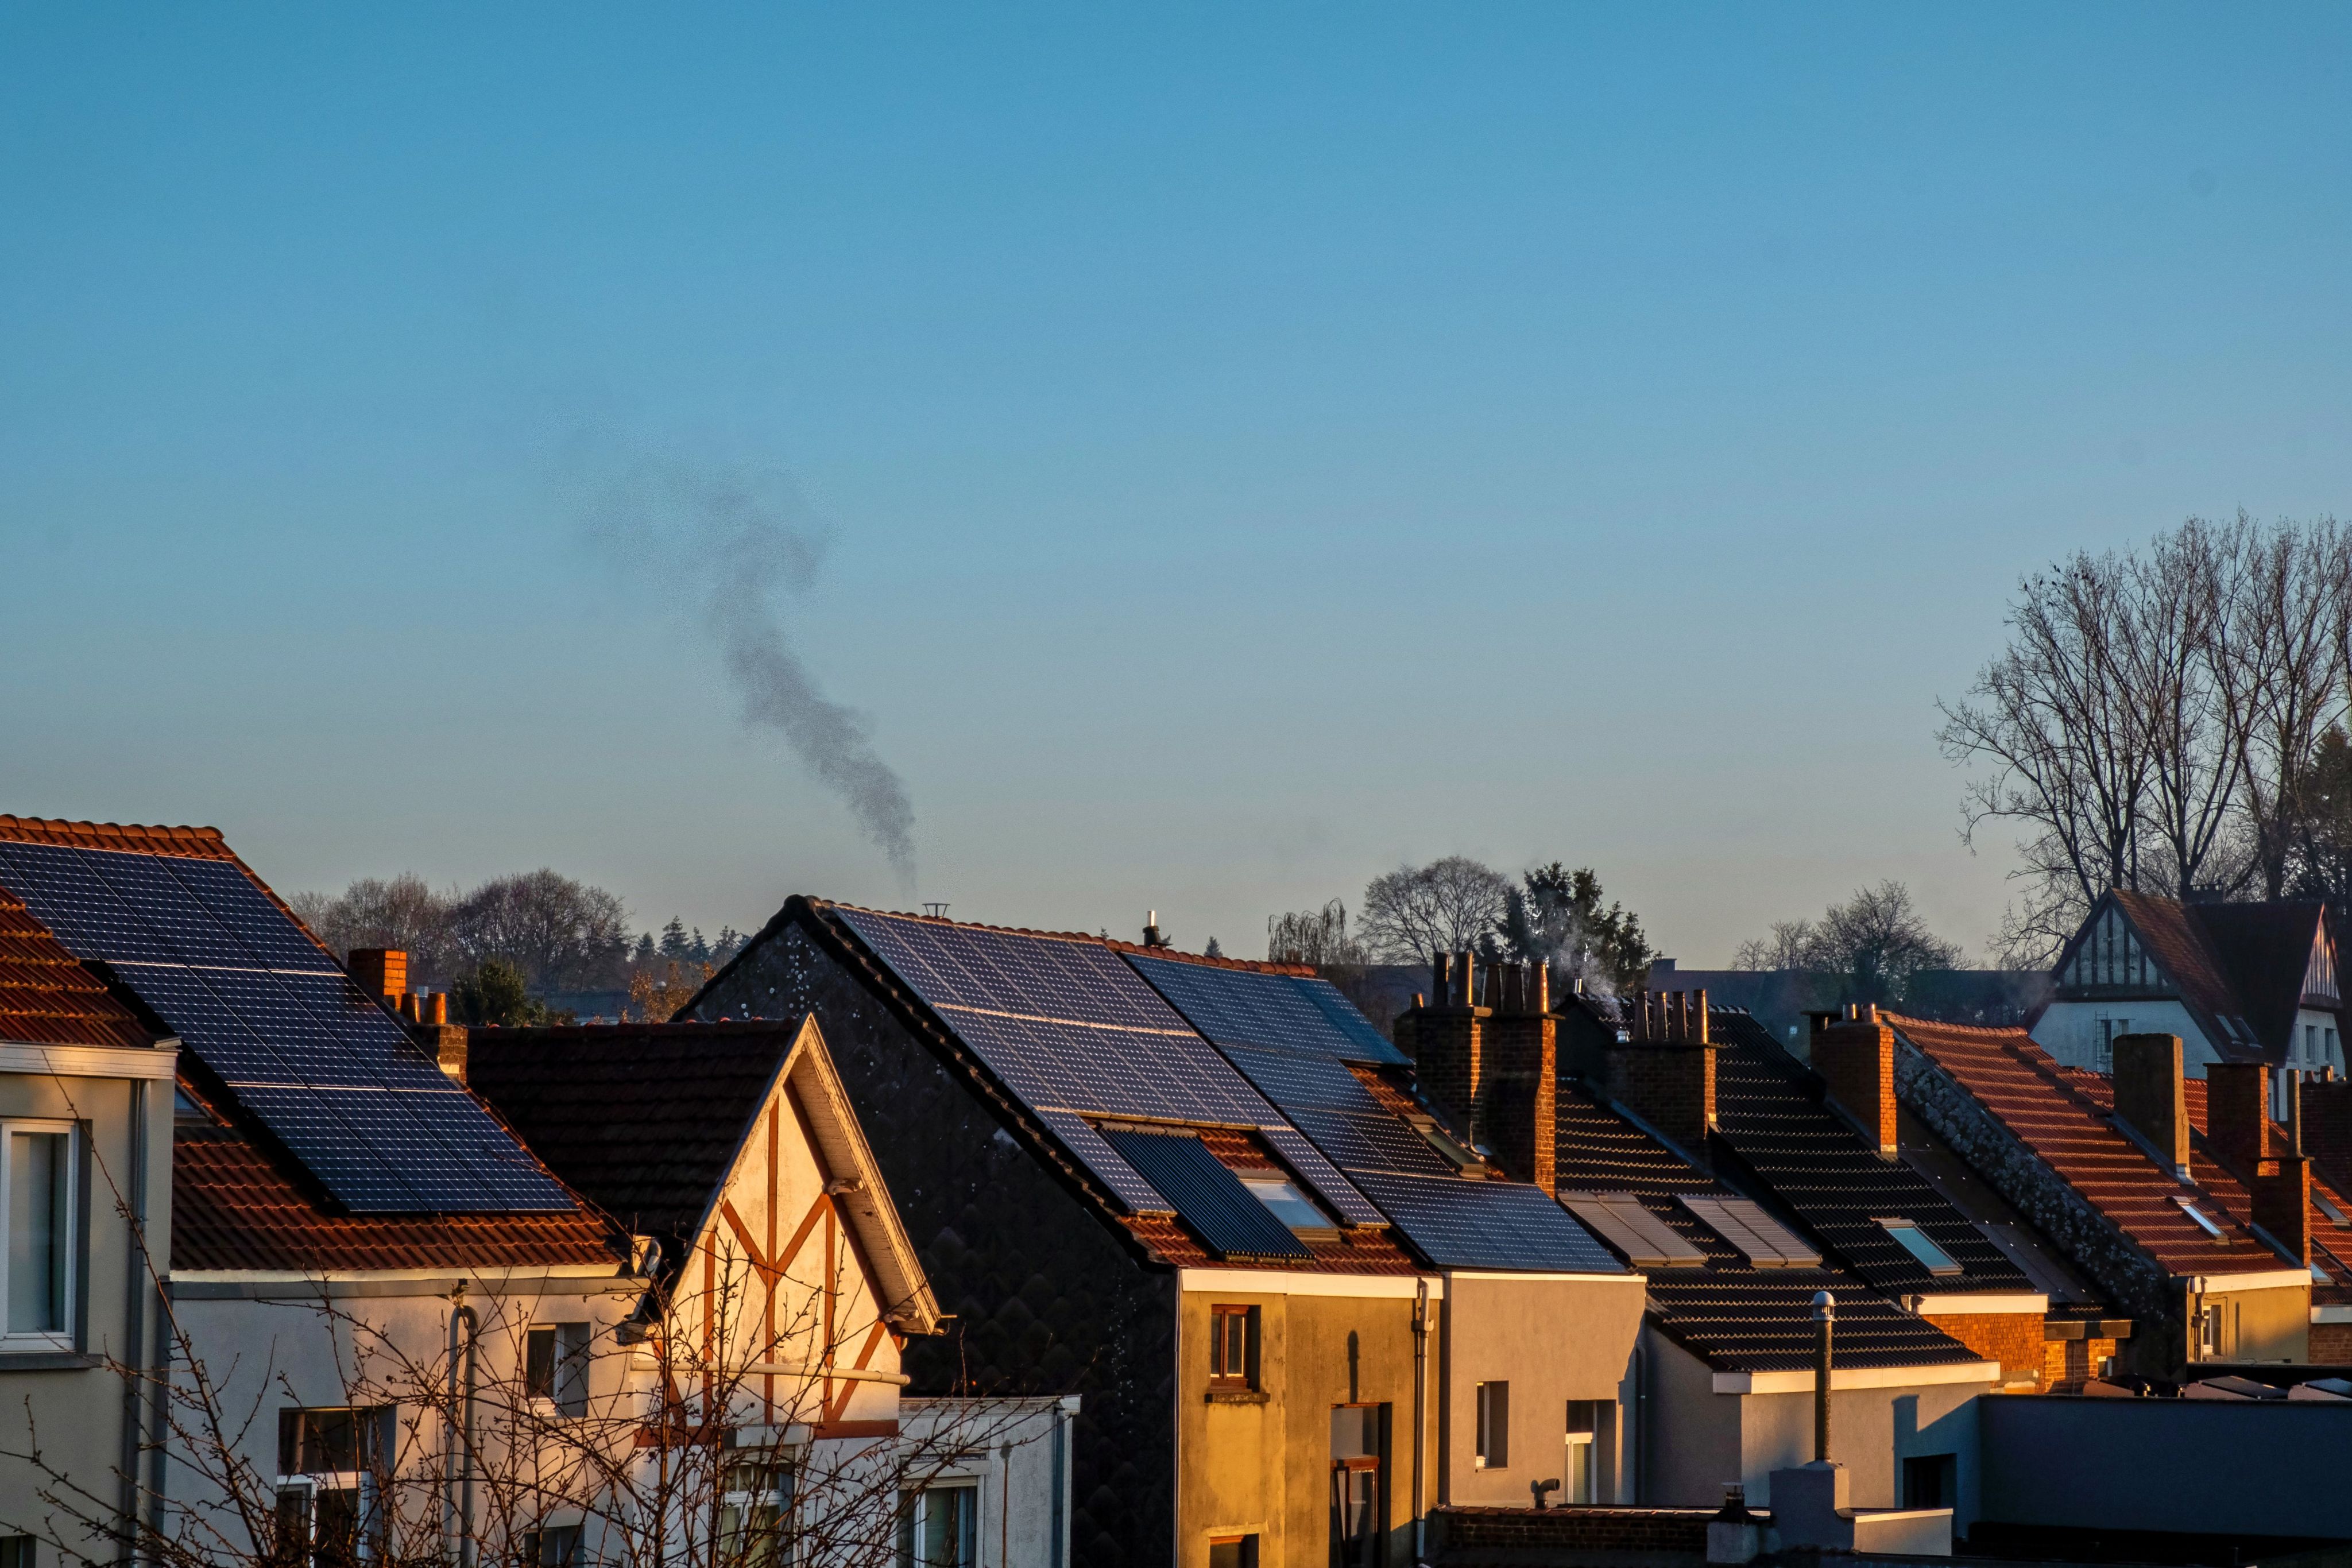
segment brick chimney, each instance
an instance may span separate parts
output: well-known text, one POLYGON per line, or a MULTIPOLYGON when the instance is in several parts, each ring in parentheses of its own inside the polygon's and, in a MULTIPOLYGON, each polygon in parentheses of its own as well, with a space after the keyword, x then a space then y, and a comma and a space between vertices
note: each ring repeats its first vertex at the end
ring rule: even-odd
POLYGON ((2211 1063, 2207 1066, 2206 1141, 2233 1172, 2251 1181, 2258 1166, 2273 1157, 2270 1116, 2270 1069, 2263 1063, 2211 1063))
POLYGON ((1554 1189, 1557 1149, 1557 1019, 1550 1011, 1548 966, 1538 964, 1489 965, 1480 1055, 1482 1079, 1475 1090, 1486 1141, 1507 1173, 1516 1179, 1531 1181, 1549 1193, 1554 1189))
POLYGON ((2189 1153, 2189 1124, 2186 1113, 2181 1039, 2172 1034, 2135 1034, 2117 1036, 2113 1043, 2115 1114, 2154 1147, 2159 1157, 2169 1162, 2177 1177, 2187 1179, 2189 1153))
POLYGON ((351 952, 348 968, 351 976, 363 992, 381 1000, 390 1009, 400 1010, 399 999, 407 990, 408 956, 404 950, 385 948, 357 948, 351 952))
POLYGON ((2307 1268, 2311 1256, 2309 1160, 2298 1155, 2287 1154, 2265 1162, 2251 1177, 2252 1221, 2277 1240, 2300 1263, 2307 1268))
POLYGON ((1398 1020, 1398 1041, 1414 1053, 1420 1092, 1513 1178, 1552 1188, 1556 1157, 1557 1019, 1549 1010, 1548 974, 1542 966, 1488 965, 1482 977, 1474 954, 1460 952, 1437 956, 1432 963, 1433 995, 1398 1020))
POLYGON ((1896 1099, 1894 1082, 1895 1030, 1880 1020, 1874 1004, 1848 1009, 1846 1019, 1830 1023, 1811 1035, 1811 1065, 1824 1079, 1828 1098, 1849 1115, 1883 1155, 1894 1155, 1897 1146, 1896 1099))
POLYGON ((1706 1158, 1706 1135, 1716 1123, 1717 1045, 1710 1039, 1705 990, 1660 994, 1637 992, 1623 1002, 1622 1026, 1615 1030, 1580 1030, 1575 1038, 1573 1066, 1607 1097, 1644 1122, 1693 1157, 1706 1158))

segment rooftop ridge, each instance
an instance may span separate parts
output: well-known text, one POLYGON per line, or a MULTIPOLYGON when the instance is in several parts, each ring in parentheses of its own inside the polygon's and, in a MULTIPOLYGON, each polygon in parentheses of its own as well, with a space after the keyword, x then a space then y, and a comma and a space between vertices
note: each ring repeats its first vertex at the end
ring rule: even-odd
POLYGON ((859 913, 937 926, 1024 936, 1034 939, 1080 942, 1118 951, 1232 970, 1318 978, 1313 966, 1213 956, 1138 943, 1093 933, 1008 926, 866 906, 812 896, 807 901, 815 910, 859 913))
POLYGON ((73 820, 32 818, 0 813, 0 841, 56 844, 68 847, 180 855, 186 858, 235 859, 219 830, 212 827, 125 824, 73 820))

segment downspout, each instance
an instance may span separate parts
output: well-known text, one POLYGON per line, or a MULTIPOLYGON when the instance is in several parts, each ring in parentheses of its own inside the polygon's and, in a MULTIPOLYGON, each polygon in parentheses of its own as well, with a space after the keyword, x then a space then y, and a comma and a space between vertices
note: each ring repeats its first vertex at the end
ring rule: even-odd
POLYGON ((1426 1417, 1425 1398, 1428 1317, 1428 1283, 1426 1278, 1418 1280, 1412 1322, 1414 1344, 1412 1471, 1412 1478, 1415 1562, 1426 1561, 1426 1530, 1424 1495, 1424 1453, 1426 1417))
POLYGON ((445 1502, 445 1540, 453 1533, 457 1539, 456 1561, 459 1568, 474 1568, 477 1553, 474 1528, 475 1476, 474 1446, 475 1410, 478 1385, 478 1319, 472 1307, 461 1304, 454 1307, 450 1319, 449 1355, 450 1440, 446 1463, 449 1490, 454 1496, 454 1507, 445 1502), (461 1322, 465 1329, 463 1392, 460 1405, 458 1331, 461 1322))
POLYGON ((143 1242, 148 1214, 149 1151, 147 1081, 134 1078, 130 1084, 131 1150, 129 1178, 131 1191, 126 1282, 125 1357, 129 1364, 124 1381, 121 1417, 120 1548, 117 1562, 128 1566, 135 1556, 140 1512, 137 1482, 141 1437, 140 1385, 146 1370, 144 1306, 149 1277, 143 1242))

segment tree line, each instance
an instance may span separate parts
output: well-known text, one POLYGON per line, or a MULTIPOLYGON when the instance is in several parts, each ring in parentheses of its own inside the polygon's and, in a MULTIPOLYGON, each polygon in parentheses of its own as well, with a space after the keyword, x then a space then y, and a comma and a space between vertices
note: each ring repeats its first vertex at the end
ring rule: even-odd
POLYGON ((1951 760, 1977 770, 1963 798, 1968 839, 1998 823, 2018 832, 2021 896, 2005 919, 2000 941, 2011 964, 2046 963, 2105 889, 2118 887, 2191 900, 2311 897, 2352 914, 2352 531, 2333 519, 2262 524, 2242 512, 2233 521, 2190 518, 2137 549, 2074 555, 2022 580, 2008 611, 2009 641, 1959 702, 1940 702, 1939 742, 1951 760))
POLYGON ((528 1022, 530 999, 568 993, 674 988, 686 978, 703 977, 738 953, 748 937, 730 926, 714 942, 674 916, 660 932, 631 932, 627 908, 617 894, 549 869, 488 879, 469 891, 436 889, 415 873, 356 880, 340 894, 302 893, 289 900, 297 915, 341 958, 360 947, 395 947, 407 951, 414 982, 447 990, 468 1022, 528 1022))

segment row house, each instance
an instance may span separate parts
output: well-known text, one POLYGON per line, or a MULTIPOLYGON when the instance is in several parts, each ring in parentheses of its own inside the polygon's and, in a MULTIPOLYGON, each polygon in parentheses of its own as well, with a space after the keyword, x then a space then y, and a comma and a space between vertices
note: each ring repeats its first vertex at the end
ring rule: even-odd
POLYGON ((169 1186, 174 1039, 111 996, 5 884, 0 886, 0 1562, 27 1563, 37 1537, 63 1542, 95 1557, 115 1555, 109 1533, 138 1508, 142 1445, 152 1418, 141 1383, 165 1354, 161 1253, 171 1245, 169 1186))
POLYGON ((720 1030, 757 1019, 816 1019, 952 1327, 946 1338, 908 1346, 911 1391, 1044 1398, 1084 1391, 1072 1434, 1074 1561, 1214 1567, 1412 1563, 1427 1510, 1446 1500, 1528 1505, 1576 1487, 1610 1489, 1622 1458, 1621 1390, 1641 1319, 1643 1281, 1538 1187, 1470 1148, 1416 1092, 1411 1061, 1311 970, 1181 956, 1158 944, 981 926, 794 897, 680 1015, 720 1030))
POLYGON ((2286 1091, 2287 1121, 2273 1121, 2270 1064, 2208 1061, 2202 1079, 2187 1075, 2185 1042, 2176 1034, 2126 1034, 2113 1040, 2111 1074, 2060 1062, 2023 1029, 1972 1029, 1889 1015, 1879 1019, 1896 1038, 1895 1082, 1901 1102, 2134 1320, 2137 1329, 2116 1359, 2119 1373, 2178 1382, 2200 1364, 2342 1362, 2351 1355, 2346 1282, 2352 1280, 2352 1203, 2301 1150, 2298 1085, 2286 1091))
MULTIPOLYGON (((814 1027, 694 1038, 532 1041, 483 1052, 510 1120, 466 1082, 477 1034, 439 1026, 405 989, 402 955, 364 952, 348 973, 214 831, 0 818, 0 1053, 8 1137, 57 1137, 13 1159, 12 1281, 47 1314, 0 1375, 26 1377, 33 1421, 0 1444, 41 1443, 64 1488, 7 1465, 0 1522, 16 1564, 119 1552, 89 1539, 151 1531, 199 1550, 331 1567, 385 1557, 563 1563, 683 1553, 722 1565, 877 1560, 993 1564, 946 1478, 1045 1486, 1027 1458, 977 1462, 969 1404, 922 1411, 913 1453, 898 1417, 900 1349, 941 1326, 929 1291, 814 1027), (574 1179, 517 1134, 528 1122, 574 1179)), ((1070 1414, 1060 1406, 980 1413, 1032 1448, 1052 1450, 1070 1414)))
POLYGON ((2034 1040, 2060 1065, 2111 1072, 2114 1040, 2133 1033, 2177 1035, 2183 1040, 2185 1071, 2200 1079, 2210 1063, 2263 1063, 2273 1072, 2273 1115, 2283 1116, 2285 1075, 2346 1077, 2336 944, 2324 904, 2316 902, 2197 904, 2118 889, 2104 894, 2063 950, 2052 972, 2053 995, 2029 1026, 2034 1040))

